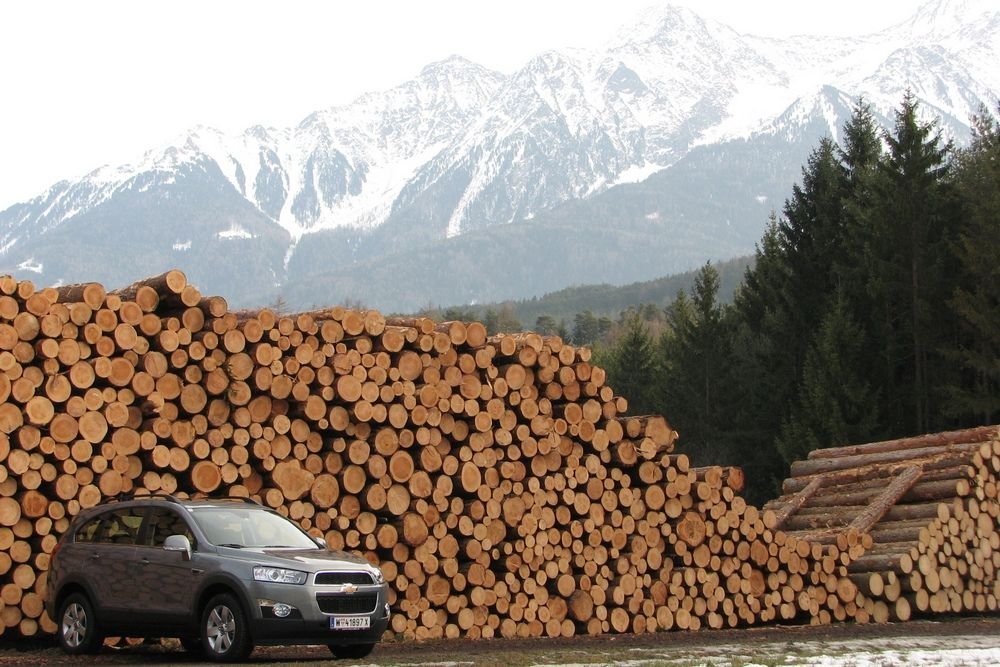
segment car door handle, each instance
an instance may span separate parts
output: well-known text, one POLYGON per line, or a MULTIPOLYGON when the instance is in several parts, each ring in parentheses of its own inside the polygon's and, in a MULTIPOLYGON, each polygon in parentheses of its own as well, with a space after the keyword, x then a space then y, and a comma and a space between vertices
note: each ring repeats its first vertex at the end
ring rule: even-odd
POLYGON ((197 575, 204 573, 204 570, 199 568, 191 568, 191 573, 197 575))
POLYGON ((141 564, 145 566, 150 564, 150 560, 148 558, 144 558, 141 560, 141 564))

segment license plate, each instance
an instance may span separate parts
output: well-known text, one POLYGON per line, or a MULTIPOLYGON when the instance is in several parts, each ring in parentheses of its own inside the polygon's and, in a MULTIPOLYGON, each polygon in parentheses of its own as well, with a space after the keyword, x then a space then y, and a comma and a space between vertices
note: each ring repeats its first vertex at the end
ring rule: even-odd
POLYGON ((370 617, 366 616, 352 616, 350 617, 331 617, 329 620, 329 625, 331 629, 347 630, 362 629, 366 629, 370 628, 370 617))

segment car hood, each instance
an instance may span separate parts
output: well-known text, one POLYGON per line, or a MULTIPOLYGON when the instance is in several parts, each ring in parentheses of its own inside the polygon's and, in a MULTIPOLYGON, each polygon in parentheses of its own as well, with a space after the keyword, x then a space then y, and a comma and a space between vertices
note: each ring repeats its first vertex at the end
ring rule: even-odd
POLYGON ((267 549, 251 550, 247 549, 243 552, 253 551, 266 555, 274 565, 288 566, 297 569, 314 571, 336 569, 355 570, 360 566, 371 566, 367 560, 356 555, 343 551, 337 551, 318 549, 267 549))

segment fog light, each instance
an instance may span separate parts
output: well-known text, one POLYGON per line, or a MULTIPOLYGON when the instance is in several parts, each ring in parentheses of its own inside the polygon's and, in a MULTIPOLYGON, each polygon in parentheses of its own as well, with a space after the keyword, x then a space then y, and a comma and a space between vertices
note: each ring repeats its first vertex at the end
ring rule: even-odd
POLYGON ((289 604, 267 599, 258 599, 257 602, 261 609, 262 616, 265 618, 301 618, 301 615, 295 606, 289 604))

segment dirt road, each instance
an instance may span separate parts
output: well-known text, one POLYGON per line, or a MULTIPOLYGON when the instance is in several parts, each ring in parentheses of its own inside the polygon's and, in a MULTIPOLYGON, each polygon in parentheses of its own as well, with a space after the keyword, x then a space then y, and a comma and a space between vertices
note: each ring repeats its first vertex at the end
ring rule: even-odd
MULTIPOLYGON (((553 640, 520 640, 396 642, 382 643, 369 658, 358 663, 332 660, 326 647, 257 648, 247 664, 279 666, 326 665, 380 665, 510 667, 570 665, 596 665, 678 667, 697 665, 811 665, 857 667, 864 665, 923 667, 934 665, 1000 665, 1000 617, 917 621, 901 624, 859 626, 844 624, 821 627, 790 626, 721 631, 675 632, 636 636, 620 635, 553 640)), ((185 652, 150 645, 104 650, 100 655, 83 659, 66 656, 50 643, 0 643, 0 665, 209 665, 185 652)))

